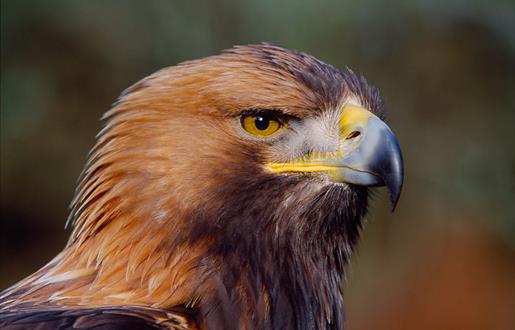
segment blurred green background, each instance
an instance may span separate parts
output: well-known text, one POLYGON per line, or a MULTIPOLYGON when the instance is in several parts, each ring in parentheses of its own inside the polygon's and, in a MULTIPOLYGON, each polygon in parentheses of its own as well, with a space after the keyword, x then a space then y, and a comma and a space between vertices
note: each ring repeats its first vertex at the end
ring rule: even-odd
POLYGON ((389 121, 403 148, 406 171, 404 191, 395 214, 389 213, 386 192, 376 195, 368 220, 368 225, 349 272, 345 290, 350 329, 515 329, 515 3, 511 1, 422 0, 397 2, 264 0, 246 1, 126 1, 118 0, 69 1, 37 1, 1 0, 1 136, 0 185, 1 195, 0 290, 39 268, 62 248, 69 233, 63 228, 76 180, 100 126, 99 119, 126 86, 165 66, 218 53, 233 45, 268 41, 311 54, 338 67, 349 66, 380 88, 386 103, 389 121))

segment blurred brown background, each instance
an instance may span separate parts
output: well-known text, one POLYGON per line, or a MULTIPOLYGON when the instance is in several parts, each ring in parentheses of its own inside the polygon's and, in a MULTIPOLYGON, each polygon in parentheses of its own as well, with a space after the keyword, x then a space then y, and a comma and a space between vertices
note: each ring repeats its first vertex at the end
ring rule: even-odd
POLYGON ((400 140, 405 157, 406 179, 403 194, 395 214, 389 213, 386 194, 382 191, 375 199, 361 243, 353 261, 346 286, 348 321, 351 329, 515 329, 515 5, 513 1, 428 0, 388 2, 268 0, 240 1, 99 1, 35 1, 1 0, 1 169, 0 290, 43 265, 64 246, 68 233, 63 228, 75 183, 100 125, 99 119, 124 88, 162 67, 217 53, 233 45, 266 41, 305 51, 339 67, 348 66, 361 73, 381 89, 389 114, 389 121, 400 140))

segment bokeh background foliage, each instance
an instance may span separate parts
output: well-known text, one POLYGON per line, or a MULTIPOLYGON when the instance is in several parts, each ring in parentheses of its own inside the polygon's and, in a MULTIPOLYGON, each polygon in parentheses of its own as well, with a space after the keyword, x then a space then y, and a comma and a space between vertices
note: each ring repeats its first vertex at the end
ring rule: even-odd
POLYGON ((99 1, 51 1, 1 0, 1 126, 0 193, 1 199, 0 288, 4 288, 41 266, 62 248, 69 232, 62 230, 75 183, 100 125, 98 119, 124 88, 160 68, 186 60, 208 56, 234 45, 266 41, 305 51, 339 67, 349 66, 381 89, 393 129, 400 139, 406 161, 406 180, 403 194, 395 214, 389 214, 386 194, 380 191, 373 200, 367 228, 347 276, 346 295, 350 329, 514 329, 515 325, 515 8, 513 1, 420 0, 416 1, 300 1, 296 0, 198 1, 99 1))

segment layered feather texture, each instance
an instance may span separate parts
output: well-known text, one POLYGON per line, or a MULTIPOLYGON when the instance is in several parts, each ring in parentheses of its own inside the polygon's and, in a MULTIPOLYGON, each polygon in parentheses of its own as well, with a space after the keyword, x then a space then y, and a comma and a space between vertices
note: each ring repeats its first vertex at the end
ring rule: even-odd
POLYGON ((267 172, 263 165, 268 161, 282 161, 311 148, 307 137, 296 152, 290 150, 288 140, 260 141, 244 137, 237 124, 241 111, 252 109, 272 109, 301 120, 317 121, 352 98, 381 116, 382 106, 377 91, 349 70, 341 71, 304 54, 265 44, 231 49, 222 54, 164 69, 144 79, 125 91, 112 109, 104 115, 105 124, 89 157, 73 200, 69 221, 74 229, 64 250, 40 270, 3 292, 0 297, 0 325, 9 329, 38 326, 42 329, 74 328, 85 329, 147 328, 202 329, 341 329, 343 322, 343 296, 340 283, 346 263, 356 242, 367 204, 367 189, 329 182, 323 176, 277 175, 267 172))

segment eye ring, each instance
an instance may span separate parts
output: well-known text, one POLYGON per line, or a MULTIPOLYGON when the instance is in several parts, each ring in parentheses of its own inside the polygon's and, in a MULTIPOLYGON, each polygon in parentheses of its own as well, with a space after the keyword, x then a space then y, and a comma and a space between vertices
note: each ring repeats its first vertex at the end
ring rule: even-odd
POLYGON ((248 133, 254 136, 262 138, 268 138, 274 135, 285 127, 284 123, 278 118, 277 114, 271 111, 260 111, 247 113, 242 114, 240 118, 240 122, 243 129, 248 133))

